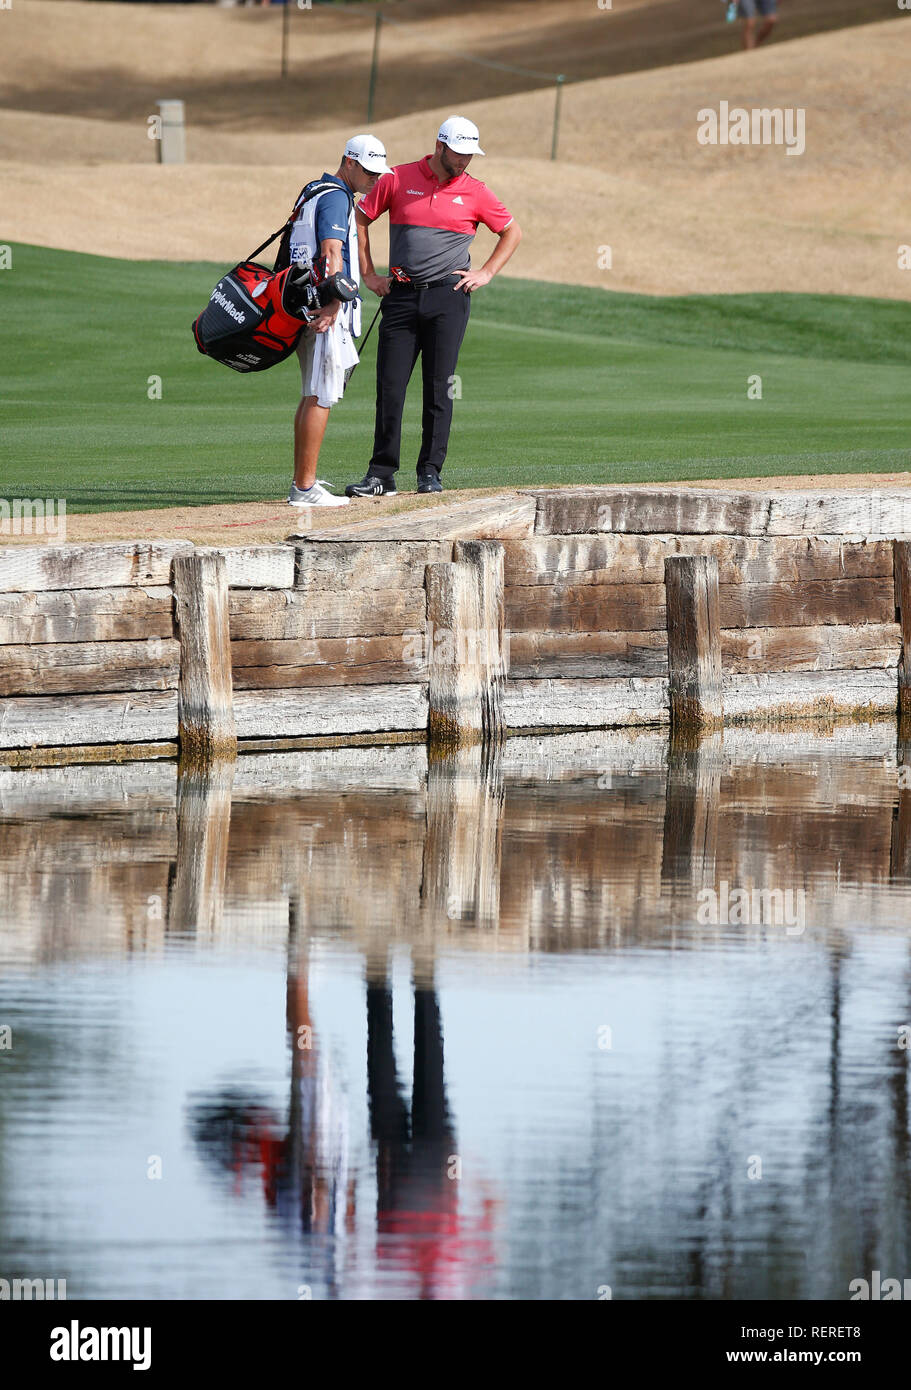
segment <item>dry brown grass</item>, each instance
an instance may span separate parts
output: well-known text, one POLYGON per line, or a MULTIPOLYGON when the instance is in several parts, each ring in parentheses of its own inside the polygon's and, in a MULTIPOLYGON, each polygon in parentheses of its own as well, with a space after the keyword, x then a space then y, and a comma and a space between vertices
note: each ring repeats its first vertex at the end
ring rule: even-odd
MULTIPOLYGON (((429 151, 437 124, 456 105, 479 123, 490 156, 472 167, 511 207, 527 235, 507 274, 655 293, 804 290, 911 298, 911 273, 898 270, 897 247, 911 240, 906 178, 911 23, 891 20, 685 64, 575 83, 566 89, 559 162, 538 157, 549 148, 554 92, 542 88, 475 100, 468 74, 486 71, 448 62, 463 76, 466 97, 373 123, 395 162, 429 151), (696 141, 696 112, 723 99, 740 106, 802 106, 807 112, 807 153, 790 158, 781 147, 702 147, 696 141), (611 245, 613 269, 599 270, 598 251, 611 245)), ((3 15, 9 87, 20 110, 0 109, 0 229, 4 238, 128 258, 236 260, 281 221, 303 181, 336 162, 344 140, 364 119, 342 116, 346 101, 363 110, 356 64, 369 49, 370 25, 324 13, 298 16, 312 25, 314 74, 335 62, 342 32, 351 35, 348 80, 334 79, 337 100, 311 112, 312 83, 297 102, 297 82, 284 91, 275 77, 276 15, 267 10, 30 0, 3 15), (155 95, 188 95, 189 163, 182 168, 159 168, 146 126, 155 95)), ((655 34, 675 34, 683 45, 678 0, 615 0, 615 12, 599 12, 590 0, 529 0, 521 5, 504 0, 484 10, 428 4, 396 10, 429 13, 421 28, 394 30, 384 54, 392 70, 413 60, 413 77, 398 94, 400 106, 425 98, 427 39, 504 57, 504 29, 514 35, 513 60, 546 67, 607 61, 606 35, 624 33, 629 66, 637 31, 642 54, 657 52, 655 34)), ((691 44, 716 34, 715 20, 686 30, 691 44)), ((492 242, 482 231, 474 255, 477 264, 492 242)), ((486 72, 488 91, 502 75, 486 72)))
MULTIPOLYGON (((328 129, 362 120, 377 7, 392 21, 383 28, 376 116, 380 120, 442 104, 472 102, 535 87, 522 73, 475 66, 453 56, 464 52, 506 66, 565 74, 573 82, 721 56, 738 48, 738 28, 724 24, 721 6, 711 0, 616 0, 610 13, 598 9, 596 0, 398 0, 291 12, 290 75, 285 85, 278 82, 282 14, 277 7, 225 9, 203 5, 119 5, 81 0, 17 0, 4 21, 4 105, 24 110, 113 120, 142 118, 163 93, 162 83, 176 86, 193 109, 195 123, 225 130, 328 129)), ((881 0, 784 0, 776 45, 812 33, 899 16, 895 7, 881 0)))

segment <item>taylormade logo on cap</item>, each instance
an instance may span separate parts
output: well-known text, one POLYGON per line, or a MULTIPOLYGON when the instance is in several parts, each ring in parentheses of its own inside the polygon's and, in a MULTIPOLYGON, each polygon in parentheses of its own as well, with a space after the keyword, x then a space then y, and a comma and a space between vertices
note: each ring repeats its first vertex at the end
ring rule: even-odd
POLYGON ((484 155, 484 151, 479 146, 479 130, 473 123, 464 118, 454 116, 446 120, 440 128, 438 134, 438 140, 457 153, 484 155))
POLYGON ((361 134, 353 137, 348 141, 344 151, 345 157, 353 158, 365 169, 372 173, 384 174, 391 171, 387 161, 385 146, 371 134, 361 134))

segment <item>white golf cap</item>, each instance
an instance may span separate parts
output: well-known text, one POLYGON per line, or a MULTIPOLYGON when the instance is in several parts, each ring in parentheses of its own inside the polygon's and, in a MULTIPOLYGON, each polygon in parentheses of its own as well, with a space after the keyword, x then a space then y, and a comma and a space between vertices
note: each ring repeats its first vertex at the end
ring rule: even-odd
POLYGON ((465 118, 458 116, 452 116, 446 120, 440 128, 437 138, 455 152, 463 154, 477 154, 484 155, 484 151, 479 147, 479 132, 477 126, 465 118))
POLYGON ((386 161, 387 157, 384 145, 375 137, 369 134, 359 134, 349 139, 344 151, 344 155, 354 159, 368 172, 381 174, 392 172, 386 161))

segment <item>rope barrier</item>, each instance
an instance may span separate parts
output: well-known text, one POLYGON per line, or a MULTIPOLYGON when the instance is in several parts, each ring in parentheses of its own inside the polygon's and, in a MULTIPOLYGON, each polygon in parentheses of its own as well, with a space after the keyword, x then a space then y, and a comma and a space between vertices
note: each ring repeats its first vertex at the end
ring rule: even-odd
MULTIPOLYGON (((542 82, 555 83, 556 88, 551 147, 551 160, 556 161, 563 89, 567 79, 563 74, 530 69, 520 66, 477 57, 425 37, 422 41, 425 46, 444 53, 448 56, 486 68, 528 77, 542 82)), ((369 127, 374 118, 375 97, 379 68, 379 53, 381 28, 383 24, 390 24, 403 29, 415 29, 419 27, 415 22, 399 19, 377 10, 374 17, 375 29, 368 91, 366 120, 369 127)), ((358 20, 367 19, 365 15, 348 12, 333 6, 332 11, 334 16, 358 20)), ((283 25, 282 75, 286 76, 287 64, 286 56, 287 26, 283 25)), ((291 0, 286 0, 285 12, 291 7, 291 0)))

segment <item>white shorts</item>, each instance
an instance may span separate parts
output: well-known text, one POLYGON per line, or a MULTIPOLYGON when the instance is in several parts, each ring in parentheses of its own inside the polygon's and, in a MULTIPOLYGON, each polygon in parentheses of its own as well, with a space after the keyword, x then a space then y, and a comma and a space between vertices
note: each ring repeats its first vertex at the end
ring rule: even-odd
POLYGON ((302 397, 317 397, 318 406, 329 408, 343 398, 346 375, 359 359, 354 341, 347 328, 336 322, 326 333, 316 334, 308 329, 301 335, 296 350, 300 362, 302 397))

